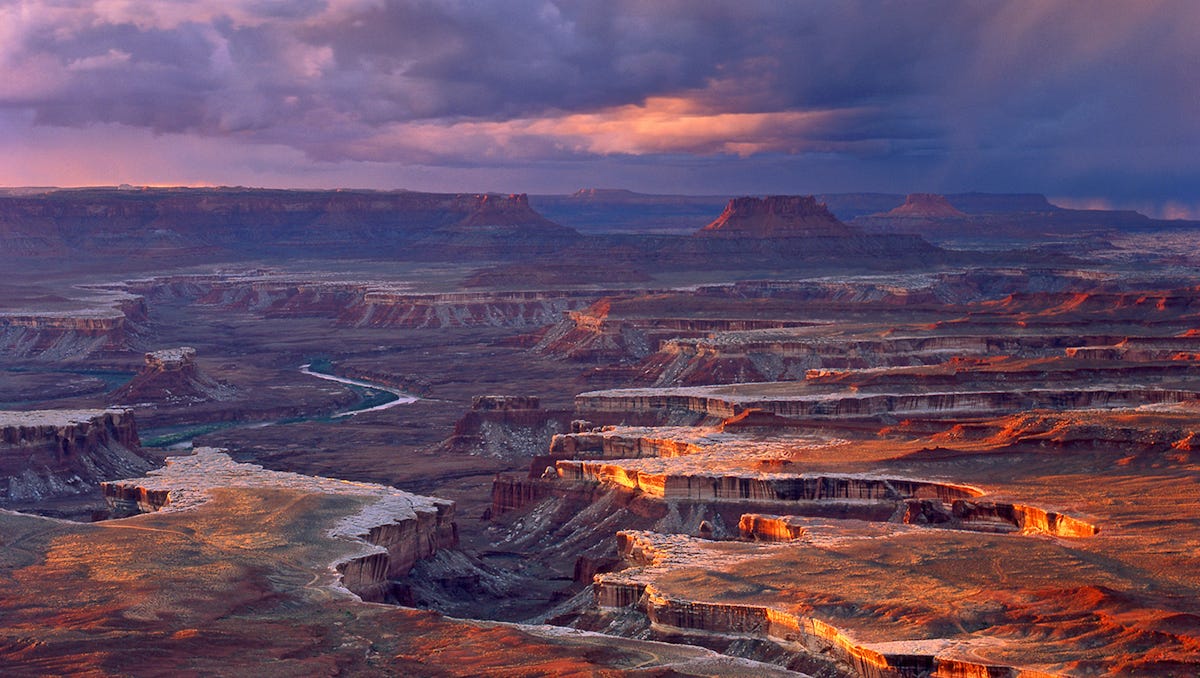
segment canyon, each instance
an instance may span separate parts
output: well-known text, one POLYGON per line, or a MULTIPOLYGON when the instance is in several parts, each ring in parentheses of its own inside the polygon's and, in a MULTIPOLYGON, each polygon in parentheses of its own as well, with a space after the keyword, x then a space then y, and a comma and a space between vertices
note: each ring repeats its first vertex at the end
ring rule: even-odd
POLYGON ((1200 241, 1189 222, 1164 223, 1129 213, 1060 209, 1039 195, 656 196, 593 189, 562 196, 230 189, 42 190, 0 195, 0 239, 13 255, 0 315, 0 671, 8 675, 116 673, 488 675, 1127 676, 1193 676, 1200 665, 1200 514, 1200 366, 1200 241), (1064 254, 1061 235, 1086 233, 1064 254))

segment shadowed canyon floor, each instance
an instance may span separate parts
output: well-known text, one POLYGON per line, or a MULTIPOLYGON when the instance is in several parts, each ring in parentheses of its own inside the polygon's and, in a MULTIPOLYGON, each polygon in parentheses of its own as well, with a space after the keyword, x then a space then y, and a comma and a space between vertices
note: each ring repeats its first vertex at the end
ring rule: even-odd
MULTIPOLYGON (((1200 456, 1200 263, 1189 258, 1189 234, 1133 232, 1080 245, 1091 264, 967 266, 953 256, 856 268, 845 263, 694 267, 729 239, 746 258, 776 242, 858 237, 889 219, 990 222, 969 199, 925 195, 861 213, 874 216, 849 225, 810 199, 736 200, 684 257, 660 268, 626 255, 607 274, 572 276, 569 267, 596 268, 575 236, 542 222, 523 199, 441 196, 434 203, 388 193, 384 202, 420 205, 431 234, 401 233, 392 246, 434 237, 465 259, 435 265, 364 259, 301 260, 263 249, 245 260, 180 270, 143 258, 127 274, 102 266, 6 279, 0 321, 0 464, 14 511, 0 511, 0 668, 5 675, 84 674, 465 675, 1192 676, 1200 669, 1200 456), (500 247, 484 258, 480 227, 501 218, 565 248, 551 268, 500 247)), ((598 206, 598 195, 560 198, 555 210, 586 200, 593 213, 617 220, 633 198, 598 206)), ((326 237, 315 217, 295 238, 302 253, 326 237)), ((232 230, 205 246, 229 254, 240 244, 232 230)), ((688 214, 700 204, 662 199, 646 203, 688 214)), ((209 214, 180 236, 199 239, 209 214)), ((1022 247, 1045 243, 1021 230, 1022 247)))

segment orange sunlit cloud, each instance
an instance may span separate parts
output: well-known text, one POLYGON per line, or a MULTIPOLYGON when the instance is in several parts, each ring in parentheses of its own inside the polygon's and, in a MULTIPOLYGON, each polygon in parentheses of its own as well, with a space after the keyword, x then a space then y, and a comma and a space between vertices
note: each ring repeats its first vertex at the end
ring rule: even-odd
POLYGON ((618 106, 587 113, 563 113, 501 121, 467 121, 395 124, 360 146, 360 152, 367 155, 386 153, 388 148, 435 156, 474 152, 486 157, 501 154, 512 157, 542 153, 549 147, 563 153, 601 155, 638 155, 660 153, 728 154, 744 157, 763 152, 797 152, 846 147, 843 143, 826 140, 839 121, 856 113, 852 110, 795 110, 751 113, 710 111, 685 96, 650 97, 643 104, 618 106))

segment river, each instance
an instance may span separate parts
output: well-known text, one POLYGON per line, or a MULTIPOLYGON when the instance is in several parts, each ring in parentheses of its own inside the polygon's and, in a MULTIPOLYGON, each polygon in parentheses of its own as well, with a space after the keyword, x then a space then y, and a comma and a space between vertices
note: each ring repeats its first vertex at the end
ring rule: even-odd
POLYGON ((333 381, 355 387, 375 390, 389 394, 393 397, 385 402, 367 407, 360 406, 330 415, 301 417, 281 421, 239 422, 223 422, 201 426, 159 429, 154 431, 148 430, 142 432, 146 439, 143 444, 148 447, 165 447, 169 449, 191 449, 193 437, 218 430, 236 428, 260 428, 281 424, 351 416, 366 412, 380 411, 399 405, 416 402, 419 398, 392 387, 368 381, 348 378, 312 371, 310 363, 300 366, 301 373, 318 378, 333 381))
POLYGON ((300 371, 307 375, 344 384, 377 390, 389 393, 395 396, 395 399, 371 407, 359 409, 353 409, 334 414, 333 417, 351 416, 363 413, 387 409, 402 404, 409 404, 419 399, 412 395, 391 387, 367 381, 348 378, 312 371, 310 363, 300 366, 300 371))

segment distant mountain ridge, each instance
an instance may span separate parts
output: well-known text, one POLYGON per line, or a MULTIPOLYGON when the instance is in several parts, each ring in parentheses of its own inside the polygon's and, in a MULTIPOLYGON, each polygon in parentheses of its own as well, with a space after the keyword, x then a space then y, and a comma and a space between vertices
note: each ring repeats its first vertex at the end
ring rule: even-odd
POLYGON ((532 209, 525 194, 443 194, 396 191, 242 189, 238 188, 150 188, 133 190, 104 188, 57 190, 34 194, 0 195, 0 243, 7 251, 23 256, 59 256, 72 251, 87 251, 99 255, 176 256, 185 251, 199 255, 315 252, 323 256, 369 252, 376 255, 411 253, 413 248, 436 244, 438 257, 485 254, 500 256, 533 255, 575 242, 580 236, 576 231, 552 222, 532 209))

